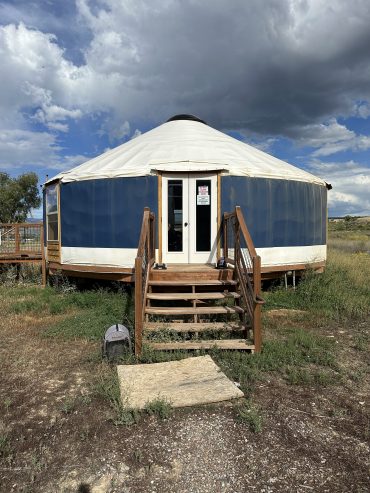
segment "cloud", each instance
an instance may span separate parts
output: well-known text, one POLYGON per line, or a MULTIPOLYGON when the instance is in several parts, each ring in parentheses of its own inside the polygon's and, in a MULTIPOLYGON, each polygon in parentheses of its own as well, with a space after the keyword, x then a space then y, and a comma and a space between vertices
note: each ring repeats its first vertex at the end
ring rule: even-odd
MULTIPOLYGON (((121 124, 135 120, 159 123, 176 113, 189 112, 199 115, 218 128, 242 130, 262 135, 281 136, 297 139, 307 133, 307 126, 320 124, 334 117, 355 115, 365 118, 369 111, 370 89, 368 82, 370 60, 368 56, 370 8, 366 0, 357 0, 355 9, 348 2, 307 2, 288 0, 245 1, 235 0, 231 5, 224 0, 182 2, 168 1, 135 2, 116 0, 87 1, 77 0, 75 20, 69 10, 69 19, 73 33, 77 28, 85 34, 80 47, 82 63, 68 59, 63 40, 36 29, 30 29, 21 23, 17 26, 11 24, 1 28, 0 47, 5 75, 3 100, 0 104, 17 113, 24 107, 36 108, 37 96, 26 91, 30 84, 46 93, 49 106, 91 115, 101 113, 114 117, 121 124)), ((51 28, 63 34, 55 16, 49 16, 51 28)), ((16 17, 7 12, 7 19, 16 17)), ((28 20, 22 8, 22 18, 28 20)), ((39 22, 44 30, 49 26, 39 22)))
MULTIPOLYGON (((0 98, 0 136, 1 165, 18 167, 39 165, 61 169, 86 157, 71 148, 64 148, 71 128, 90 118, 100 130, 99 136, 108 135, 112 148, 117 142, 136 136, 140 129, 156 125, 179 113, 192 113, 200 116, 217 128, 240 133, 251 144, 270 151, 282 137, 290 139, 299 147, 313 149, 314 162, 323 167, 316 174, 330 172, 320 158, 344 151, 356 152, 370 149, 370 137, 349 129, 345 119, 352 116, 367 121, 370 117, 369 51, 370 41, 370 6, 368 0, 356 0, 355 4, 341 0, 326 1, 284 0, 233 0, 194 0, 183 2, 172 0, 156 0, 135 2, 131 0, 77 0, 73 2, 33 2, 4 0, 0 6, 0 56, 2 71, 0 98)), ((367 202, 362 191, 367 169, 358 164, 355 170, 346 165, 347 175, 339 175, 342 164, 338 163, 330 173, 338 183, 331 196, 358 209, 367 202), (354 176, 361 181, 351 188, 351 180, 354 176), (354 202, 358 192, 361 202, 354 202)))
POLYGON ((328 156, 340 152, 349 150, 354 151, 362 151, 370 148, 370 137, 365 135, 356 135, 355 131, 349 130, 344 124, 339 124, 334 117, 327 123, 313 124, 307 125, 301 128, 299 137, 296 141, 296 145, 318 148, 311 154, 316 157, 321 156, 328 156))
POLYGON ((86 0, 77 0, 77 6, 80 17, 92 34, 92 41, 84 50, 86 62, 96 77, 104 74, 109 82, 107 88, 114 92, 120 87, 122 96, 116 99, 116 111, 125 115, 129 121, 135 116, 148 116, 156 122, 165 120, 171 114, 186 111, 198 114, 219 128, 246 129, 264 134, 283 135, 295 138, 306 125, 330 118, 333 114, 347 116, 355 113, 354 105, 356 101, 368 101, 370 94, 368 76, 370 61, 368 57, 370 7, 366 0, 356 2, 356 9, 346 2, 305 2, 286 0, 264 2, 235 0, 232 5, 222 0, 183 2, 123 2, 119 0, 107 0, 97 3, 86 0))
POLYGON ((29 168, 33 166, 44 166, 49 167, 50 163, 61 160, 58 153, 62 149, 57 143, 55 135, 45 132, 36 132, 14 129, 16 130, 0 130, 0 167, 4 169, 17 168, 29 168))
POLYGON ((370 215, 370 197, 369 193, 370 187, 370 176, 368 167, 354 161, 340 162, 323 162, 319 160, 313 160, 309 166, 309 171, 319 176, 333 185, 333 189, 328 192, 328 201, 330 214, 336 216, 340 216, 348 214, 359 215, 370 215))
POLYGON ((83 155, 61 155, 62 147, 58 144, 57 137, 53 134, 46 132, 36 132, 20 130, 0 130, 0 169, 8 171, 14 169, 45 168, 51 170, 67 170, 88 160, 90 157, 83 155))

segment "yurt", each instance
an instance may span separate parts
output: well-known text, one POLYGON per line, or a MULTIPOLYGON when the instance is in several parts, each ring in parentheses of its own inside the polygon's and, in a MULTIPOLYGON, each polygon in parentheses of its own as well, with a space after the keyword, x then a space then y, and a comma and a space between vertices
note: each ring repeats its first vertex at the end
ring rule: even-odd
POLYGON ((293 271, 301 271, 308 267, 323 269, 326 258, 327 213, 327 186, 323 180, 208 126, 204 121, 190 115, 177 115, 161 125, 79 166, 59 174, 44 184, 44 211, 46 259, 50 272, 61 270, 68 275, 99 277, 130 281, 132 277, 145 206, 155 214, 156 261, 162 264, 216 264, 222 255, 222 222, 224 213, 232 211, 239 206, 262 264, 262 274, 266 277, 293 271))

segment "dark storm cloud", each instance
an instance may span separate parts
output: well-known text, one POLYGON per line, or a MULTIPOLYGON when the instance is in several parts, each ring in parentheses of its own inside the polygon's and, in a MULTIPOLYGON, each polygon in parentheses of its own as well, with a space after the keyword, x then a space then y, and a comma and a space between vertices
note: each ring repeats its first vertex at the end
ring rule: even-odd
MULTIPOLYGON (((86 114, 107 114, 112 122, 150 122, 154 125, 162 122, 175 113, 195 113, 220 129, 236 129, 264 135, 280 135, 298 140, 324 129, 317 124, 343 116, 359 115, 367 117, 370 109, 365 105, 370 99, 370 4, 368 0, 337 1, 317 0, 182 0, 101 0, 97 1, 81 0, 61 2, 42 0, 31 3, 18 0, 3 3, 0 10, 3 23, 20 21, 45 33, 57 34, 56 45, 66 50, 60 54, 60 65, 53 65, 54 72, 41 77, 33 72, 32 80, 41 80, 40 87, 50 92, 51 103, 70 108, 80 108, 86 114), (67 71, 64 60, 72 62, 67 71)), ((13 84, 9 84, 9 92, 13 91, 13 84)))
POLYGON ((95 4, 94 14, 90 8, 92 2, 82 1, 78 3, 88 26, 94 34, 92 43, 86 52, 86 60, 100 71, 115 72, 123 76, 131 99, 118 103, 129 119, 135 112, 156 121, 165 119, 169 114, 180 111, 195 112, 214 125, 223 128, 242 128, 263 134, 280 134, 295 138, 300 135, 301 127, 335 116, 348 116, 355 113, 356 101, 370 99, 370 3, 366 1, 307 2, 303 1, 242 1, 126 2, 109 0, 95 4), (104 61, 115 47, 117 60, 110 64, 104 61), (117 35, 116 45, 111 42, 113 34, 117 35))

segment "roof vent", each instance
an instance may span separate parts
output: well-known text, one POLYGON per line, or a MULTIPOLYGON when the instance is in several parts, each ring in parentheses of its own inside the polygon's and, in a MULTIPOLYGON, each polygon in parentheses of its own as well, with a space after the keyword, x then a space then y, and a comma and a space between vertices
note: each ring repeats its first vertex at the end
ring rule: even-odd
POLYGON ((179 114, 177 115, 176 115, 167 120, 167 122, 175 121, 180 120, 194 121, 202 123, 207 125, 207 123, 203 120, 202 120, 197 117, 193 115, 187 114, 179 114))

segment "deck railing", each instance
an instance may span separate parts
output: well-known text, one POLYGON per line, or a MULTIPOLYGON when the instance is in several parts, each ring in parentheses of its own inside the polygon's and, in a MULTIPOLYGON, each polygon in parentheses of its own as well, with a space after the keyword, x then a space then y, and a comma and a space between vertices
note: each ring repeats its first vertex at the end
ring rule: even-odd
POLYGON ((261 259, 257 254, 251 237, 245 222, 241 209, 238 205, 232 213, 224 213, 223 224, 223 249, 226 262, 234 266, 235 275, 240 287, 241 301, 252 323, 252 327, 255 350, 258 353, 261 349, 262 340, 261 333, 261 305, 265 302, 261 297, 261 259))
POLYGON ((34 256, 42 256, 43 229, 43 223, 0 223, 0 258, 17 258, 23 255, 34 256))
POLYGON ((155 215, 151 212, 149 208, 144 208, 142 225, 137 254, 135 261, 135 353, 137 356, 141 354, 142 346, 142 334, 143 330, 144 314, 149 277, 151 267, 154 263, 155 259, 155 215))

